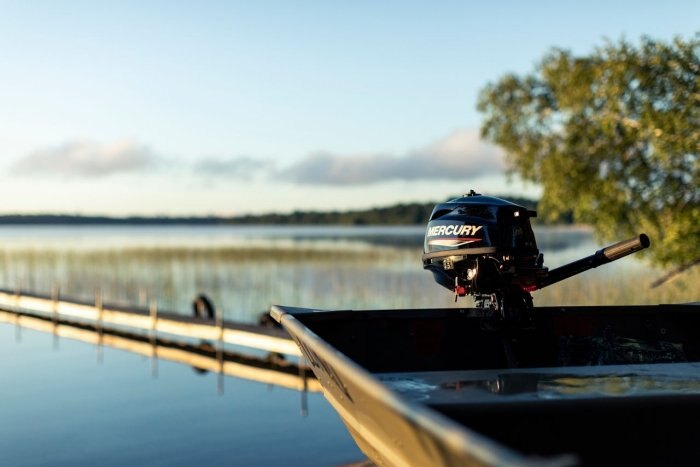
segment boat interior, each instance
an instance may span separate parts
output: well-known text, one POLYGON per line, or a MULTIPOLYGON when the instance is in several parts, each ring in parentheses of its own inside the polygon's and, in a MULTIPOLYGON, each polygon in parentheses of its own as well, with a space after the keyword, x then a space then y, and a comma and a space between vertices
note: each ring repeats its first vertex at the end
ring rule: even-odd
POLYGON ((480 309, 438 309, 347 311, 293 314, 309 329, 410 402, 424 404, 471 429, 531 456, 573 453, 583 465, 695 465, 698 433, 692 426, 700 415, 700 308, 697 304, 648 306, 536 308, 531 319, 514 322, 495 321, 480 309))

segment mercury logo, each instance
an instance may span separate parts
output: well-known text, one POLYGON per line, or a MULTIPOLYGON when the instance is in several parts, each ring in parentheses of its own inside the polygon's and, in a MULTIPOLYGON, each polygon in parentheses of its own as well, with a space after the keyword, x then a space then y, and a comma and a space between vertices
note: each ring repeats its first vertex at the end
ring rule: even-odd
POLYGON ((454 225, 444 225, 434 226, 429 228, 427 234, 429 236, 453 236, 474 235, 484 227, 482 226, 452 224, 454 225))

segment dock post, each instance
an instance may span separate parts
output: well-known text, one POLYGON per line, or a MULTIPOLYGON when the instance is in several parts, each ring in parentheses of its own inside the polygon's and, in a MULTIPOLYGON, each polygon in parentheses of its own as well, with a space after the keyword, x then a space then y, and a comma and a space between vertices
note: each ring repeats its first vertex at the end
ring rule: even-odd
POLYGON ((15 311, 19 311, 19 304, 22 291, 22 285, 21 281, 16 284, 14 296, 14 307, 15 311))
POLYGON ((54 283, 51 288, 52 312, 52 319, 54 323, 57 321, 58 311, 59 289, 59 285, 56 283, 54 283))
POLYGON ((303 383, 303 387, 301 391, 301 416, 305 418, 308 416, 308 399, 307 392, 308 388, 307 377, 307 371, 305 367, 305 357, 301 356, 299 360, 299 375, 303 383))
POLYGON ((54 349, 57 350, 59 349, 59 337, 57 332, 58 320, 58 311, 59 291, 59 287, 58 283, 54 282, 51 289, 51 298, 52 302, 51 309, 52 313, 53 335, 54 349))
POLYGON ((103 359, 103 305, 102 294, 101 290, 98 286, 95 291, 95 306, 97 310, 97 320, 96 325, 98 333, 97 352, 97 364, 102 363, 103 359))
POLYGON ((97 311, 97 317, 96 326, 98 331, 102 336, 103 328, 103 303, 101 289, 96 287, 95 294, 95 307, 97 311))
POLYGON ((17 314, 14 321, 15 327, 15 340, 17 343, 21 342, 22 338, 22 328, 20 320, 20 316, 17 314))
POLYGON ((148 302, 148 292, 146 288, 144 287, 140 287, 139 292, 139 305, 142 306, 146 306, 148 302))
MULTIPOLYGON (((13 308, 15 312, 19 311, 19 303, 21 292, 21 281, 16 283, 14 296, 13 297, 13 308)), ((22 333, 21 329, 21 325, 19 325, 19 314, 16 319, 15 336, 16 342, 21 342, 22 333)))
POLYGON ((224 373, 223 350, 223 342, 224 332, 222 311, 220 307, 216 305, 215 312, 215 317, 216 323, 215 323, 219 330, 218 342, 216 347, 217 351, 216 352, 219 369, 217 377, 217 395, 221 396, 224 392, 224 373))
POLYGON ((150 329, 150 341, 152 348, 152 356, 151 363, 152 377, 157 378, 158 374, 157 357, 156 335, 157 315, 158 303, 157 298, 153 297, 150 303, 151 331, 150 329))

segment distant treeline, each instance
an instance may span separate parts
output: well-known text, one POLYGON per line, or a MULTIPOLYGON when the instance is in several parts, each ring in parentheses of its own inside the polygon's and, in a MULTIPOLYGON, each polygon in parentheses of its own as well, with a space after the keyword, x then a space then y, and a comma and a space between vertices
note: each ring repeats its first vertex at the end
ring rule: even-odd
POLYGON ((141 216, 119 217, 80 215, 66 215, 42 214, 32 215, 14 214, 12 215, 0 215, 0 225, 214 225, 225 223, 225 218, 212 216, 202 217, 173 217, 157 216, 151 217, 141 216))
MULTIPOLYGON (((250 225, 259 224, 294 225, 420 225, 426 222, 436 202, 427 203, 410 203, 362 210, 317 212, 318 211, 296 211, 286 214, 269 214, 226 217, 210 216, 169 217, 161 216, 150 217, 142 216, 121 217, 43 214, 37 215, 0 215, 0 225, 250 225)), ((537 201, 531 199, 514 197, 503 197, 508 200, 531 209, 537 209, 537 201)), ((561 219, 561 223, 571 223, 571 217, 561 219)))

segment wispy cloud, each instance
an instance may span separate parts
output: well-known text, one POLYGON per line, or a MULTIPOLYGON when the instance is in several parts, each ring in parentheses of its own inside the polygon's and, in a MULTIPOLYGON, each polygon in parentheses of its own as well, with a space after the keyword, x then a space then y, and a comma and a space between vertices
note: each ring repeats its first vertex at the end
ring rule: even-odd
POLYGON ((242 156, 241 157, 223 158, 205 158, 194 164, 193 168, 195 173, 213 176, 219 176, 240 178, 244 178, 265 169, 269 169, 271 165, 268 161, 242 156))
POLYGON ((497 147, 482 141, 477 130, 460 129, 424 148, 402 155, 376 154, 340 155, 329 153, 318 153, 310 155, 303 160, 280 172, 281 177, 304 184, 335 185, 357 185, 377 183, 390 180, 465 179, 502 172, 505 168, 503 152, 497 147))
POLYGON ((160 173, 167 168, 176 168, 175 174, 183 169, 190 177, 205 177, 209 180, 242 179, 262 176, 305 185, 348 186, 358 186, 398 180, 471 179, 486 175, 501 173, 504 169, 504 155, 500 149, 481 140, 477 130, 460 129, 422 148, 403 154, 366 154, 344 155, 329 152, 312 154, 286 168, 277 169, 271 160, 246 156, 230 157, 209 157, 186 163, 162 156, 148 146, 127 140, 104 144, 83 140, 70 141, 58 146, 34 151, 14 162, 11 168, 12 173, 26 175, 65 176, 77 178, 105 177, 117 173, 136 173, 148 171, 160 173))
POLYGON ((154 166, 162 159, 149 148, 127 140, 106 144, 101 144, 89 141, 82 140, 67 142, 58 146, 35 151, 17 160, 11 167, 13 173, 25 175, 59 175, 77 177, 101 177, 123 172, 138 172, 154 166))

